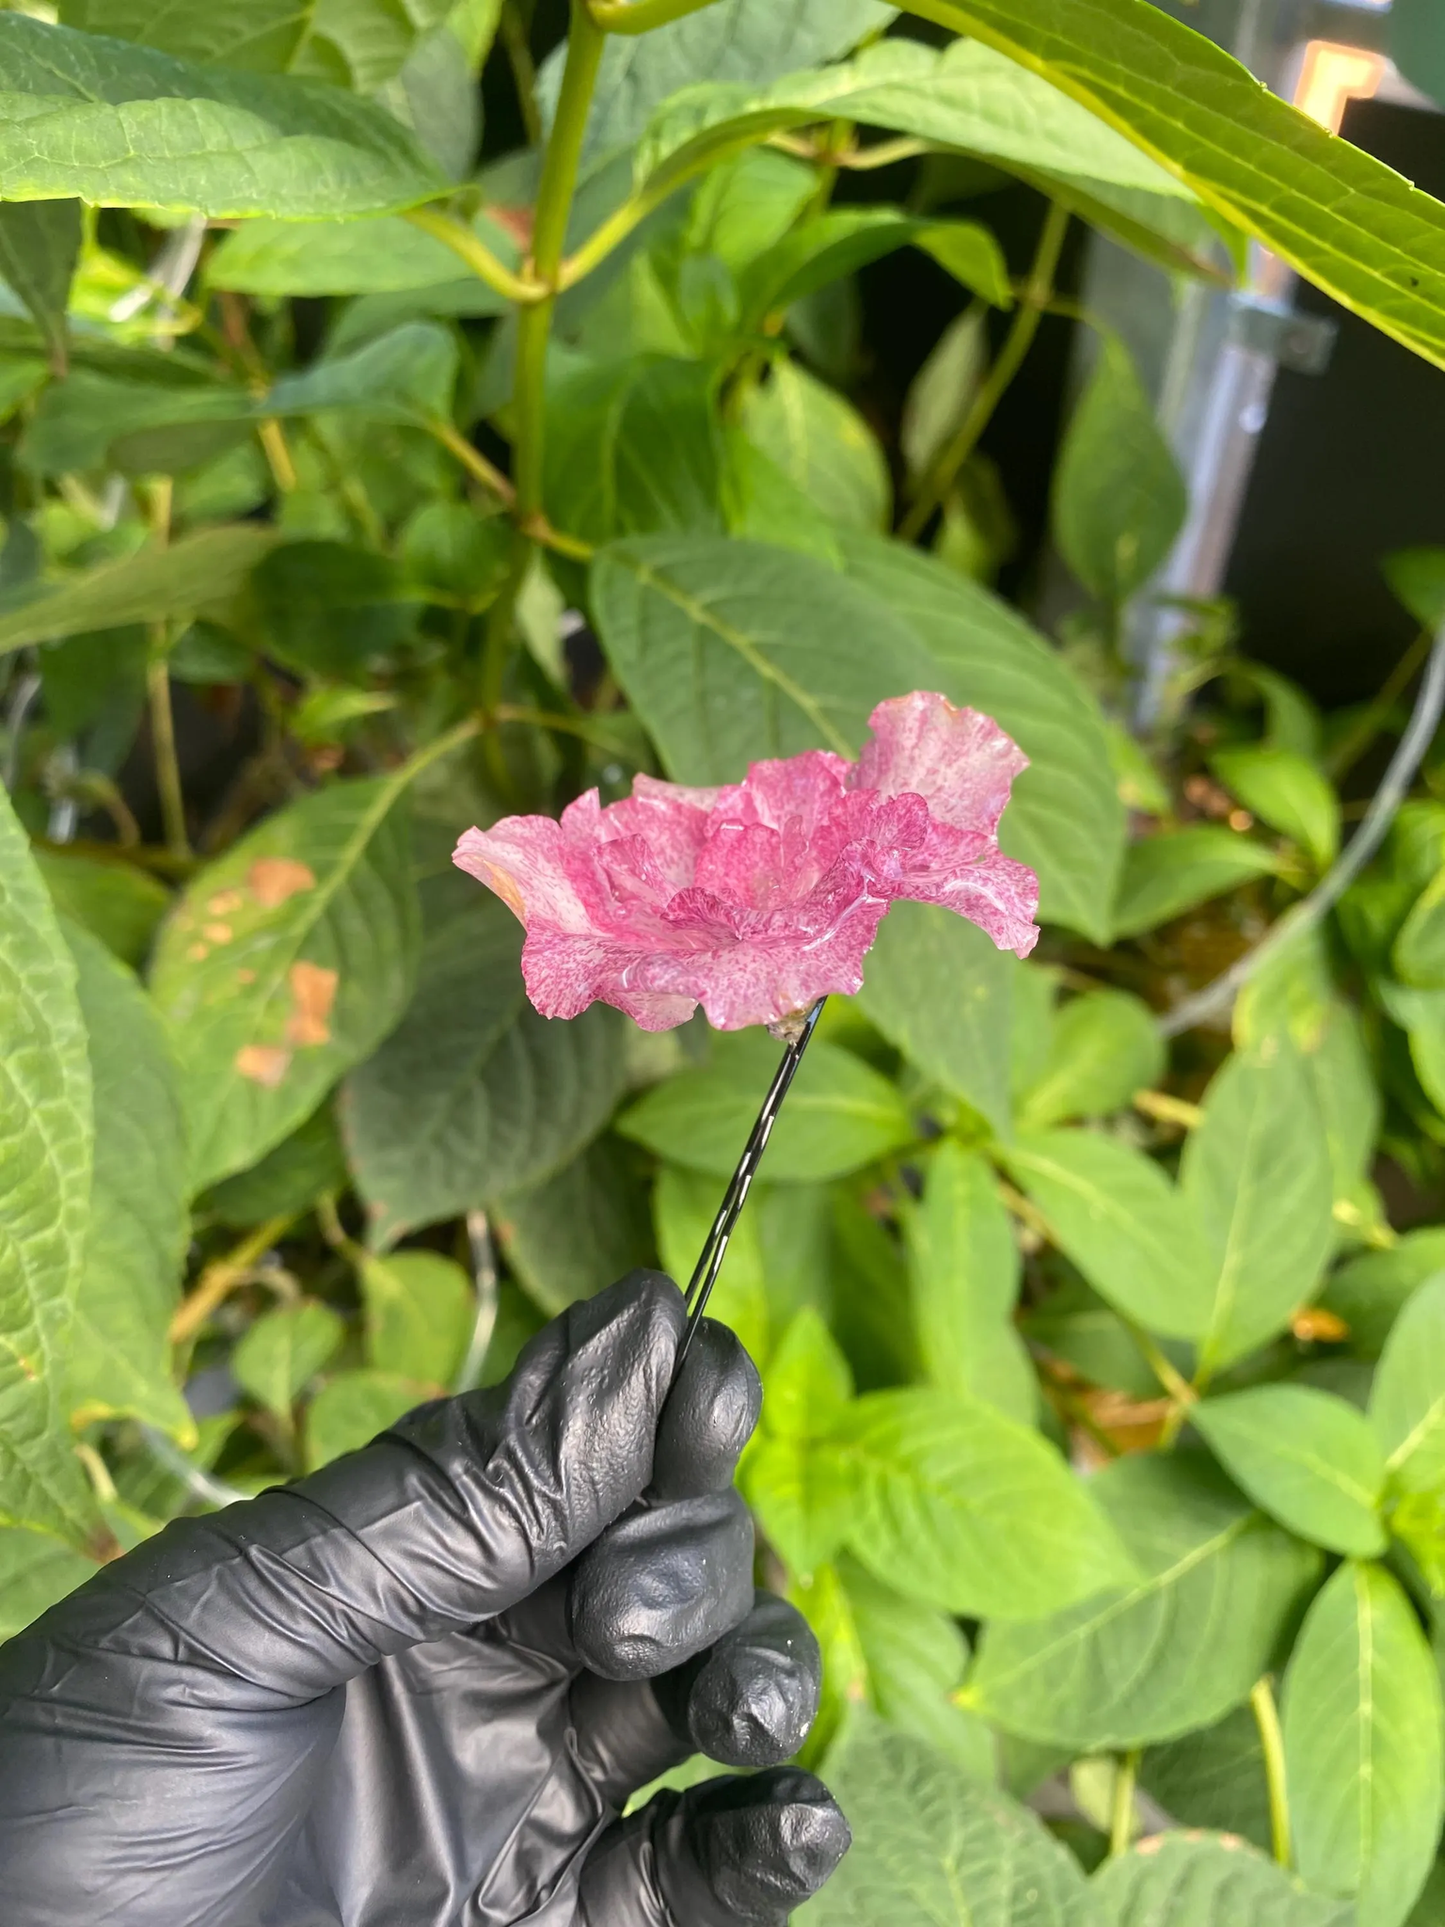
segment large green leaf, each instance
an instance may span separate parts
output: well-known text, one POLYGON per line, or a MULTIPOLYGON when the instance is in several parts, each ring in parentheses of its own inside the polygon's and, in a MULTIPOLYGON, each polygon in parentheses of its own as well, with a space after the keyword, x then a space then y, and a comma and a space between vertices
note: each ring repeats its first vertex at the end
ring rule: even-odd
POLYGON ((641 1161, 614 1137, 606 1136, 593 1143, 555 1175, 530 1188, 512 1192, 496 1202, 495 1227, 511 1267, 530 1297, 552 1317, 576 1300, 588 1296, 655 1257, 646 1192, 635 1166, 641 1161))
MULTIPOLYGON (((827 1042, 816 1042, 805 1057, 769 1143, 765 1171, 769 1182, 809 1183, 844 1175, 909 1142, 914 1134, 908 1110, 896 1086, 852 1054, 827 1042)), ((674 1162, 719 1178, 731 1176, 777 1068, 781 1048, 763 1031, 755 1029, 717 1037, 709 1066, 687 1071, 655 1087, 625 1113, 618 1127, 624 1134, 674 1162)))
POLYGON ((170 893, 151 874, 129 863, 105 860, 68 851, 37 849, 35 859, 58 912, 97 935, 120 960, 138 968, 149 949, 154 934, 170 903, 170 893))
MULTIPOLYGON (((402 71, 423 33, 445 20, 455 0, 339 0, 314 0, 313 27, 300 53, 296 70, 370 94, 402 71)), ((460 45, 454 58, 461 64, 460 45)))
POLYGON ((347 1452, 361 1448, 434 1393, 434 1387, 388 1372, 361 1369, 341 1372, 330 1378, 307 1404, 304 1419, 307 1470, 314 1470, 347 1452))
POLYGON ((1083 1130, 1021 1132, 1007 1154, 1010 1169, 1043 1212, 1059 1245, 1098 1293, 1126 1315, 1154 1331, 1177 1337, 1193 1337, 1206 1326, 1215 1295, 1196 1216, 1160 1166, 1124 1142, 1083 1130))
POLYGON ((1206 1094, 1202 1119, 1185 1144, 1179 1186, 1199 1225, 1213 1273, 1213 1304, 1205 1325, 1186 1335, 1200 1339, 1200 1363, 1210 1372, 1230 1363, 1281 1331, 1314 1291, 1334 1243, 1333 1180, 1328 1145, 1311 1081, 1288 1039, 1271 1039, 1257 1051, 1236 1053, 1217 1075, 1206 1094))
POLYGON ((933 680, 911 686, 934 689, 995 718, 1029 756, 1031 766, 1016 781, 1000 834, 1004 850, 1038 871, 1043 919, 1066 924, 1101 943, 1110 940, 1110 911, 1124 851, 1125 814, 1111 773, 1107 737, 1099 708, 1040 635, 987 590, 900 543, 849 538, 845 561, 851 580, 887 606, 923 642, 933 663, 933 680))
POLYGON ((844 398, 789 359, 776 362, 766 386, 748 392, 742 421, 749 439, 834 522, 850 527, 877 531, 889 523, 892 505, 891 482, 883 452, 865 420, 844 398))
POLYGON ((5 104, 0 142, 0 199, 41 200, 74 197, 103 205, 141 204, 217 218, 257 215, 322 218, 396 211, 443 192, 445 180, 397 121, 379 107, 315 82, 195 65, 160 52, 7 13, 0 16, 0 100, 5 104))
POLYGON ((1113 334, 1101 337, 1098 359, 1068 428, 1055 470, 1053 520, 1060 551, 1077 578, 1099 602, 1115 610, 1142 587, 1167 556, 1188 512, 1188 497, 1180 470, 1157 424, 1153 408, 1128 351, 1113 334))
POLYGON ((544 1020, 527 1006, 519 967, 522 932, 505 906, 478 888, 426 932, 415 996, 385 1042, 349 1079, 342 1096, 342 1122, 355 1177, 370 1212, 372 1242, 385 1247, 411 1228, 462 1214, 558 1172, 602 1129, 622 1092, 622 1018, 600 1006, 569 1022, 544 1020))
MULTIPOLYGON (((400 216, 381 216, 369 219, 319 221, 251 220, 224 236, 206 263, 205 280, 210 287, 274 297, 396 293, 452 286, 463 267, 453 250, 400 216)), ((517 264, 516 242, 496 224, 479 219, 475 225, 488 247, 511 268, 517 264)), ((472 315, 507 312, 505 297, 475 279, 465 312, 472 315)))
POLYGON ((1033 1620, 1118 1582, 1131 1565, 1084 1484, 1041 1437, 966 1392, 919 1390, 868 1393, 847 1411, 832 1439, 854 1470, 859 1497, 847 1544, 871 1571, 907 1596, 963 1615, 1003 1620, 1033 1620))
POLYGON ((0 1010, 4 1010, 4 1075, 0 1085, 0 1270, 0 1523, 50 1528, 72 1539, 83 1535, 92 1519, 87 1492, 67 1434, 63 1389, 69 1331, 83 1259, 90 1200, 93 1140, 92 1090, 85 1028, 76 992, 74 963, 8 797, 0 793, 0 1010))
POLYGON ((1259 1725, 1253 1704, 1242 1705, 1211 1726, 1188 1733, 1180 1739, 1147 1749, 1140 1764, 1140 1784, 1171 1816, 1186 1826, 1214 1829, 1240 1837, 1267 1851, 1272 1843, 1268 1780, 1259 1725))
POLYGON ((49 1534, 24 1529, 0 1526, 0 1643, 14 1637, 48 1609, 94 1575, 98 1569, 94 1563, 49 1534))
POLYGON ((284 1423, 289 1424, 293 1405, 306 1385, 336 1352, 346 1334, 343 1322, 336 1312, 320 1301, 307 1300, 266 1313, 251 1326, 231 1355, 231 1371, 242 1389, 284 1423))
POLYGON ((1032 1364, 1012 1321, 1021 1281, 1021 1257, 992 1172, 983 1159, 946 1139, 931 1158, 922 1200, 907 1213, 906 1228, 911 1264, 914 1313, 920 1357, 929 1382, 941 1391, 964 1390, 1028 1424, 1037 1412, 1037 1390, 1032 1364))
POLYGON ((967 1690, 966 1701, 1008 1731, 1075 1751, 1121 1749, 1162 1741, 1211 1723, 1247 1698, 1320 1568, 1320 1556, 1254 1513, 1208 1464, 1187 1459, 1132 1456, 1112 1463, 1090 1485, 1140 1569, 1140 1579, 1049 1619, 1023 1625, 989 1625, 967 1690))
POLYGON ((1312 1887, 1357 1901, 1359 1921, 1374 1927, 1402 1927, 1431 1867, 1440 1830, 1442 1793, 1442 1701, 1436 1663, 1406 1595, 1395 1579, 1380 1566, 1347 1563, 1336 1572, 1309 1610, 1286 1676, 1282 1716, 1291 1815, 1298 1868, 1312 1887))
POLYGON ((417 913, 410 869, 406 812, 398 807, 413 773, 409 765, 391 776, 341 781, 268 818, 221 859, 200 872, 161 931, 150 979, 157 1005, 184 1038, 183 1089, 191 1135, 193 1188, 198 1190, 251 1165, 313 1113, 330 1087, 390 1031, 405 1008, 416 967, 417 913))
POLYGON ((1424 356, 1445 365, 1445 209, 1381 162, 1333 138, 1319 125, 1272 94, 1227 53, 1145 0, 909 0, 909 11, 991 45, 1057 86, 1128 137, 1217 211, 1249 232, 1341 303, 1424 356))
POLYGON ((1274 852, 1259 842, 1215 824, 1199 824, 1175 832, 1142 838, 1129 846, 1120 878, 1113 920, 1113 934, 1119 938, 1138 935, 1244 883, 1277 872, 1280 861, 1274 852))
POLYGON ((1340 830, 1340 801, 1332 785, 1315 763, 1297 751, 1275 744, 1254 744, 1223 749, 1210 760, 1216 775, 1250 812, 1267 825, 1290 837, 1312 858, 1319 869, 1326 869, 1338 853, 1340 830))
POLYGON ((315 0, 228 0, 224 6, 176 5, 173 0, 62 0, 58 13, 61 25, 142 45, 191 61, 257 72, 283 73, 311 23, 315 0))
POLYGON ((31 313, 46 344, 53 367, 63 374, 66 364, 66 310, 82 237, 81 209, 78 200, 61 200, 44 202, 0 204, 0 275, 31 313))
POLYGON ((769 1543, 796 1577, 810 1578, 824 1562, 832 1558, 845 1539, 857 1507, 857 1470, 830 1442, 826 1436, 845 1410, 852 1393, 852 1374, 817 1311, 806 1307, 792 1322, 770 1360, 764 1378, 766 1420, 746 1453, 739 1475, 740 1486, 769 1543))
POLYGON ((1419 1287, 1405 1305, 1389 1334, 1371 1390, 1370 1416, 1385 1451, 1392 1482, 1403 1491, 1428 1491, 1445 1484, 1445 1275, 1436 1275, 1419 1287))
POLYGON ((39 586, 23 600, 0 607, 0 653, 105 628, 174 619, 226 601, 239 590, 253 568, 277 542, 275 532, 253 523, 207 529, 184 537, 166 548, 148 546, 133 554, 39 586))
POLYGON ((466 1354, 476 1319, 477 1301, 471 1279, 455 1261, 432 1251, 415 1250, 368 1256, 359 1269, 366 1320, 366 1346, 369 1365, 448 1392, 466 1354))
MULTIPOLYGON (((759 1366, 767 1367, 772 1349, 773 1323, 764 1269, 757 1198, 735 1226, 709 1305, 709 1315, 732 1328, 759 1366)), ((652 1191, 656 1239, 664 1270, 683 1285, 690 1279, 717 1216, 721 1187, 715 1178, 665 1164, 652 1191)))
POLYGON ((1360 1254, 1331 1275, 1318 1301, 1346 1322, 1351 1351, 1365 1358, 1379 1357, 1396 1320, 1419 1288, 1445 1271, 1445 1227, 1435 1226, 1406 1231, 1391 1248, 1360 1254))
POLYGON ((935 685, 938 667, 907 626, 884 605, 811 558, 782 548, 706 535, 659 535, 620 542, 601 550, 592 568, 591 591, 603 645, 613 669, 660 750, 669 774, 678 781, 706 785, 740 780, 752 759, 789 756, 816 746, 855 756, 878 701, 935 685))
POLYGON ((1279 1866, 1232 1836, 1191 1832, 1154 1836, 1132 1850, 1106 1862, 1089 1884, 1099 1927, 1356 1927, 1353 1910, 1327 1898, 1304 1892, 1279 1866))
POLYGON ((549 390, 545 493, 550 516, 557 527, 592 544, 662 529, 722 530, 718 503, 721 443, 713 407, 714 374, 702 364, 652 354, 580 367, 549 390))
POLYGON ((189 1443, 195 1425, 169 1371, 167 1331, 179 1301, 182 1267, 190 1232, 187 1148, 178 1069, 171 1041, 156 1011, 131 973, 92 935, 70 924, 65 933, 76 965, 78 994, 86 1026, 94 1093, 95 1141, 90 1220, 69 1348, 67 1403, 73 1422, 116 1416, 134 1416, 189 1443))
POLYGON ((1378 1515, 1385 1477, 1384 1454, 1365 1416, 1343 1399, 1306 1385, 1264 1385, 1204 1401, 1191 1409, 1191 1422, 1244 1491, 1269 1513, 1299 1535, 1332 1550, 1363 1557, 1382 1555, 1387 1541, 1378 1515))
POLYGON ((1163 1072, 1168 1056, 1153 1013, 1139 998, 1123 991, 1095 990, 1073 999, 1056 1012, 1050 1031, 1047 1057, 1037 1079, 1028 1085, 1021 1101, 1021 1121, 1032 1126, 1046 1126, 1076 1117, 1102 1117, 1126 1107, 1136 1092, 1150 1087, 1163 1072))
POLYGON ((1002 1138, 1011 1128, 1009 1081, 1013 991, 1020 968, 1016 958, 999 950, 981 929, 941 906, 902 902, 889 909, 866 961, 860 1004, 871 1020, 928 1078, 971 1105, 1002 1138))
POLYGON ((1032 1813, 977 1781, 926 1742, 886 1726, 869 1712, 854 1711, 828 1763, 828 1784, 850 1819, 854 1846, 829 1884, 794 1916, 799 1927, 1003 1927, 1087 1927, 1087 1889, 1077 1862, 1032 1813))

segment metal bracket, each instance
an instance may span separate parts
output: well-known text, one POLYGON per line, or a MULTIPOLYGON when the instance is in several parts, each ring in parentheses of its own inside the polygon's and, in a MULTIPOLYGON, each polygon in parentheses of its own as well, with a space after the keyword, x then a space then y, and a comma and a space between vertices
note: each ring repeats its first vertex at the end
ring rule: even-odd
POLYGON ((1286 305, 1243 293, 1232 296, 1229 335, 1231 343, 1261 355, 1288 371, 1319 377, 1328 371, 1339 333, 1339 324, 1330 318, 1304 314, 1286 305))

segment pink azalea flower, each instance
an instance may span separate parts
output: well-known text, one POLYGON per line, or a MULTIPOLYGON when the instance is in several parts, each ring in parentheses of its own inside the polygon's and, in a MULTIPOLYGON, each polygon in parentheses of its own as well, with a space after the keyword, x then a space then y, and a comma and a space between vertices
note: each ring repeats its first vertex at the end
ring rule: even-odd
POLYGON ((597 1000, 617 1006, 648 1031, 686 1022, 700 1002, 717 1030, 783 1024, 827 993, 855 993, 863 982, 863 962, 888 906, 902 898, 943 905, 982 927, 999 947, 1027 955, 1036 942, 1037 879, 1030 869, 999 854, 996 827, 1026 757, 991 718, 922 692, 880 703, 857 764, 824 750, 753 764, 743 783, 697 790, 639 775, 631 798, 603 807, 595 789, 571 804, 560 818, 517 816, 462 835, 453 860, 503 898, 527 928, 522 967, 531 1002, 545 1016, 571 1018, 597 1000))

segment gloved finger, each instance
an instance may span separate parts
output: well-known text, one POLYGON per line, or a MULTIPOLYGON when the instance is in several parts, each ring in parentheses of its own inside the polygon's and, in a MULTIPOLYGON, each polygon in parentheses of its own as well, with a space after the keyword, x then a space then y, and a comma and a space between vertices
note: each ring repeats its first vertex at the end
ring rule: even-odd
MULTIPOLYGON (((192 1669, 214 1682, 230 1707, 308 1704, 389 1654, 485 1619, 520 1599, 570 1562, 638 1497, 652 1478, 655 1439, 685 1315, 680 1292, 661 1273, 637 1272, 595 1297, 575 1305, 530 1341, 507 1382, 420 1409, 371 1445, 294 1484, 205 1518, 180 1520, 99 1574, 6 1649, 0 1668, 0 1703, 42 1678, 49 1649, 101 1653, 98 1663, 140 1728, 153 1695, 172 1727, 192 1669)), ((71 1664, 68 1677, 86 1692, 85 1668, 71 1664)))
POLYGON ((573 1689, 572 1718, 578 1759, 607 1804, 620 1808, 636 1790, 699 1751, 724 1766, 754 1770, 779 1765, 798 1752, 817 1714, 823 1664, 817 1641, 801 1615, 785 1601, 760 1591, 748 1618, 687 1664, 652 1682, 613 1682, 588 1673, 573 1689))
POLYGON ((734 1332, 722 1323, 704 1319, 664 1407, 658 1428, 653 1480, 646 1498, 654 1505, 726 1490, 732 1483, 740 1456, 757 1424, 761 1412, 762 1388, 758 1370, 734 1332))
POLYGON ((826 1883, 852 1842, 846 1820, 821 1783, 807 1773, 785 1768, 749 1777, 714 1780, 680 1795, 664 1792, 640 1812, 613 1826, 601 1837, 584 1867, 579 1890, 578 1927, 783 1927, 791 1914, 826 1883))
POLYGON ((709 1646, 746 1617, 753 1603, 753 1520, 739 1495, 732 1490, 638 1511, 615 1525, 576 1562, 570 1582, 570 1629, 575 1649, 584 1667, 610 1680, 646 1680, 672 1670, 709 1646))

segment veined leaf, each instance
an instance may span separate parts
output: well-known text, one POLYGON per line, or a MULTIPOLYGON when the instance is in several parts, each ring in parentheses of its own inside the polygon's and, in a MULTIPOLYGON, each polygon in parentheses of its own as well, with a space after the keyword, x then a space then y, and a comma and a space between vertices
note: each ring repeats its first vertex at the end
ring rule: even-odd
POLYGON ((927 648, 934 680, 909 686, 933 689, 994 717, 1030 757, 1030 767, 1017 779, 1001 828, 1001 847, 1039 873, 1042 919, 1073 927, 1101 944, 1110 940, 1110 909, 1124 852, 1125 814, 1110 771, 1108 741, 1099 709, 1044 639, 987 590, 901 543, 850 537, 844 560, 852 582, 882 603, 927 648))
POLYGON ((387 1371, 351 1370, 331 1376, 307 1405, 304 1417, 307 1470, 314 1470, 349 1452, 364 1446, 434 1394, 434 1388, 387 1371))
POLYGON ((1408 1299, 1391 1330, 1371 1389, 1370 1416, 1384 1448, 1393 1485, 1407 1492, 1429 1491, 1445 1484, 1445 1275, 1435 1274, 1408 1299))
POLYGON ((178 1066, 163 1024, 135 978, 95 937, 71 924, 65 932, 75 962, 94 1090, 95 1140, 90 1220, 70 1342, 66 1400, 72 1423, 132 1415, 191 1444, 195 1423, 170 1373, 167 1330, 180 1298, 181 1271, 190 1231, 187 1151, 178 1066))
POLYGON ((636 1167, 641 1161, 614 1137, 603 1136, 552 1177, 528 1189, 511 1192, 496 1202, 494 1225, 511 1267, 532 1300, 552 1317, 576 1300, 591 1295, 632 1269, 655 1261, 647 1195, 636 1167))
POLYGON ((371 1366, 449 1392, 467 1351, 477 1316, 476 1294, 470 1279, 456 1262, 432 1251, 415 1250, 368 1256, 359 1271, 366 1317, 367 1360, 371 1366))
POLYGON ((1042 1438, 968 1393, 909 1390, 870 1393, 851 1406, 832 1438, 856 1475, 860 1500, 847 1544, 872 1572, 908 1596, 962 1615, 1003 1621, 1036 1619, 1119 1581, 1131 1563, 1090 1496, 1091 1491, 1042 1438))
POLYGON ((570 1022, 550 1022, 527 1007, 519 966, 521 931, 506 906, 479 889, 461 899, 462 909, 426 931, 414 997, 386 1041, 349 1079, 340 1100, 343 1128, 356 1181, 371 1214, 371 1241, 383 1249, 412 1228, 464 1213, 558 1172, 603 1129, 622 1091, 622 1018, 601 1006, 570 1022))
MULTIPOLYGON (((148 546, 134 554, 40 586, 23 601, 0 607, 0 653, 105 628, 190 616, 235 594, 278 538, 273 531, 252 523, 203 530, 183 537, 166 548, 148 546)), ((0 16, 0 33, 7 17, 0 16)))
POLYGON ((1243 1490, 1269 1513, 1300 1536, 1332 1550, 1365 1558, 1383 1554, 1387 1540, 1378 1514, 1385 1480, 1384 1454, 1365 1416, 1342 1399, 1306 1385, 1263 1385, 1202 1402, 1191 1409, 1190 1420, 1243 1490))
POLYGON ((5 104, 0 141, 0 198, 16 201, 75 197, 101 205, 144 205, 216 218, 256 215, 322 218, 396 211, 443 193, 447 182, 396 120, 379 107, 315 82, 191 64, 156 51, 7 13, 0 17, 0 98, 5 104))
POLYGON ((1051 82, 1127 137, 1211 207, 1262 242, 1349 309, 1436 363, 1445 365, 1445 209, 1381 162, 1337 139, 1263 87, 1245 68, 1211 42, 1144 0, 909 0, 909 11, 990 45, 1051 82))
POLYGON ((279 73, 285 70, 311 23, 316 0, 229 0, 221 7, 170 4, 170 0, 62 0, 58 13, 61 25, 138 44, 190 61, 256 72, 279 73))
POLYGON ((1354 1910, 1319 1895, 1304 1892, 1279 1865, 1233 1838, 1190 1831, 1159 1834, 1103 1864, 1089 1885, 1100 1927, 1220 1927, 1327 1927, 1355 1927, 1354 1910))
POLYGON ((1402 1927, 1433 1863, 1442 1820, 1442 1701, 1437 1666, 1405 1592, 1380 1566, 1349 1563, 1338 1569, 1310 1608, 1285 1677, 1282 1716, 1291 1815, 1298 1867, 1312 1887, 1357 1902, 1358 1918, 1372 1927, 1402 1927))
POLYGON ((1247 1698, 1320 1569, 1321 1557, 1254 1513, 1208 1464, 1177 1456, 1171 1458, 1132 1456, 1114 1461, 1089 1484, 1143 1574, 1135 1582, 1033 1624, 988 1626, 965 1700, 1005 1730, 1076 1751, 1131 1748, 1168 1739, 1213 1722, 1247 1698))
MULTIPOLYGON (((710 1304, 709 1315, 730 1326, 762 1370, 769 1365, 772 1348, 772 1322, 760 1234, 760 1215, 756 1201, 742 1215, 729 1244, 710 1304)), ((684 1284, 691 1276, 717 1213, 720 1187, 714 1178, 665 1164, 652 1191, 657 1246, 664 1270, 684 1284)))
POLYGON ((1259 842, 1215 824, 1201 824, 1167 834, 1145 837, 1131 844, 1125 857, 1113 918, 1115 938, 1136 936, 1248 881, 1278 872, 1279 861, 1275 853, 1259 842))
POLYGON ((69 852, 37 849, 35 860, 58 912, 96 935, 121 961, 138 968, 148 951, 156 929, 171 903, 170 893, 148 873, 131 864, 93 858, 69 852))
POLYGON ((67 364, 66 313, 71 284, 81 245, 81 212, 78 200, 59 200, 46 202, 0 204, 0 275, 31 313, 46 344, 53 369, 63 374, 67 364))
POLYGON ((1348 1327, 1351 1352, 1363 1358, 1377 1358, 1384 1349, 1393 1326, 1415 1293, 1445 1271, 1445 1227, 1427 1227, 1407 1232, 1388 1250, 1364 1252, 1332 1274, 1320 1295, 1319 1303, 1342 1319, 1348 1327))
POLYGON ((749 332, 762 328, 768 315, 781 313, 828 286, 909 245, 918 246, 964 286, 998 308, 1009 309, 1014 301, 1004 256, 992 234, 978 223, 911 217, 889 208, 838 208, 792 230, 747 266, 739 278, 742 326, 749 332))
POLYGON ((1153 1013, 1139 998, 1122 991, 1102 990, 1087 992, 1063 1005, 1053 1019, 1046 1062, 1039 1078, 1026 1089, 1021 1102, 1021 1121, 1032 1126, 1046 1126, 1071 1118, 1105 1116, 1128 1105, 1135 1093, 1152 1085, 1164 1069, 1167 1053, 1153 1013))
POLYGON ((891 515, 892 490, 885 457, 872 431, 859 413, 841 396, 789 359, 776 362, 765 387, 749 391, 742 419, 748 437, 831 521, 849 528, 877 530, 887 525, 891 515))
POLYGON ((926 1742, 885 1725, 873 1713, 855 1708, 828 1763, 829 1785, 848 1814, 854 1837, 853 1846, 829 1884, 794 1916, 802 1927, 1011 1927, 1059 1927, 1087 1920, 1088 1890, 1077 1862, 1031 1812, 976 1780, 926 1742))
POLYGON ((394 0, 314 0, 313 27, 300 51, 296 71, 367 93, 375 92, 403 69, 423 34, 446 19, 454 0, 409 0, 399 7, 394 0))
MULTIPOLYGON (((317 221, 252 219, 224 236, 205 265, 205 281, 211 287, 274 297, 401 293, 442 287, 458 280, 463 265, 449 247, 399 216, 380 216, 368 219, 317 221)), ((482 217, 475 224, 485 243, 509 268, 517 266, 516 242, 505 230, 482 217)), ((465 311, 470 314, 505 313, 509 304, 501 294, 474 280, 474 294, 465 311)))
POLYGON ((48 1533, 0 1525, 0 1644, 22 1631, 51 1606, 76 1589, 99 1570, 96 1564, 48 1533))
POLYGON ((243 1390, 279 1419, 289 1424, 293 1405, 308 1382, 332 1358, 346 1333, 342 1319, 328 1306, 312 1299, 264 1314, 250 1328, 232 1353, 231 1370, 243 1390))
POLYGON ((161 1011, 184 1036, 183 1089, 191 1136, 194 1190, 249 1167, 313 1113, 331 1086, 390 1031, 406 1006, 415 971, 418 935, 403 798, 415 768, 409 765, 388 777, 341 781, 272 816, 194 879, 161 933, 151 973, 152 992, 161 1011))
POLYGON ((1263 822, 1297 842, 1321 870, 1327 868, 1338 852, 1340 831, 1340 801, 1329 781, 1313 762, 1292 749, 1268 744, 1219 750, 1210 761, 1215 773, 1243 805, 1263 822))
POLYGON ((4 1012, 5 1073, 0 1089, 0 1286, 0 1524, 38 1526, 77 1541, 89 1530, 93 1514, 65 1423, 63 1388, 70 1325, 81 1272, 89 1211, 93 1144, 92 1089, 85 1028, 77 996, 74 964, 8 798, 0 794, 0 1011, 4 1012))

